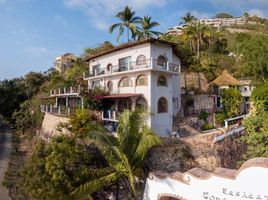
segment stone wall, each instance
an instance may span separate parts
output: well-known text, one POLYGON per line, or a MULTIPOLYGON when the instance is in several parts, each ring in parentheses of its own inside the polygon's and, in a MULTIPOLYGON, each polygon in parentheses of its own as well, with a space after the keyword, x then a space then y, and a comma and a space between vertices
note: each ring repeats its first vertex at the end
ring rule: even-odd
POLYGON ((61 133, 58 129, 59 124, 66 123, 70 122, 69 121, 69 118, 60 116, 53 115, 48 113, 45 113, 44 119, 42 125, 41 132, 43 136, 49 137, 57 135, 63 133, 67 133, 68 131, 63 129, 61 133))
POLYGON ((204 169, 208 171, 214 171, 217 167, 222 167, 235 169, 237 166, 237 161, 241 159, 243 154, 246 149, 244 144, 232 138, 227 138, 221 142, 215 144, 212 142, 214 138, 214 134, 201 134, 199 135, 193 136, 180 139, 181 138, 171 138, 163 140, 163 145, 159 147, 152 148, 149 153, 146 164, 148 171, 164 171, 170 173, 177 171, 184 172, 192 168, 197 167, 204 169))

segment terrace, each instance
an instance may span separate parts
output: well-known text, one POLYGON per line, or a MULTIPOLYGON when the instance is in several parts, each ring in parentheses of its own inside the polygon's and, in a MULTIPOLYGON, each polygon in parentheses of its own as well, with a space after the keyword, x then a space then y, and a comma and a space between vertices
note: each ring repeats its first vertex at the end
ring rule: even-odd
POLYGON ((129 62, 124 64, 116 65, 109 65, 105 68, 97 68, 93 69, 90 73, 85 73, 84 76, 85 79, 89 79, 93 77, 115 74, 134 71, 149 70, 153 70, 169 72, 171 73, 178 74, 180 73, 180 67, 179 65, 167 62, 159 61, 160 60, 150 58, 150 59, 141 60, 133 62, 129 62))
POLYGON ((67 96, 71 95, 74 96, 78 96, 79 94, 82 90, 83 89, 79 86, 77 87, 66 87, 50 90, 50 97, 63 96, 67 96))

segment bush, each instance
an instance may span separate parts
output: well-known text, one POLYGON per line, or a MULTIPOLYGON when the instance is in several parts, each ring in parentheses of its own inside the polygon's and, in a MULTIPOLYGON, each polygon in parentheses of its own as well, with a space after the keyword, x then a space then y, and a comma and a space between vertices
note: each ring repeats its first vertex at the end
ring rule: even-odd
POLYGON ((203 111, 201 111, 198 115, 198 119, 201 120, 202 120, 206 121, 209 114, 207 112, 203 111))
POLYGON ((202 132, 203 131, 210 130, 216 128, 211 124, 207 124, 209 123, 205 124, 201 127, 202 132))
POLYGON ((218 111, 216 114, 215 119, 217 124, 220 125, 224 125, 224 121, 226 118, 227 117, 224 111, 218 111))

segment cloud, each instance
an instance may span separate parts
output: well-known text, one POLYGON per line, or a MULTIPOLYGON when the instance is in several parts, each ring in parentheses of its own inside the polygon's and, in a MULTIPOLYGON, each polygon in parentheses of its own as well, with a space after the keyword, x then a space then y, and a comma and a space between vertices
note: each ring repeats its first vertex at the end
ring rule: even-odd
POLYGON ((51 50, 45 47, 33 46, 28 46, 30 47, 26 48, 26 52, 27 52, 33 55, 38 56, 40 55, 45 56, 43 55, 48 56, 55 55, 60 53, 59 51, 55 50, 51 50))
POLYGON ((256 15, 257 16, 263 18, 265 18, 265 14, 259 9, 252 9, 248 11, 249 15, 252 16, 256 15))
POLYGON ((161 7, 166 5, 170 0, 97 0, 99 1, 93 0, 63 0, 64 4, 68 7, 73 9, 77 9, 81 11, 86 14, 90 18, 90 22, 97 28, 101 30, 107 30, 109 25, 113 19, 114 14, 117 12, 127 5, 131 6, 135 11, 143 11, 153 6, 156 7, 161 7))

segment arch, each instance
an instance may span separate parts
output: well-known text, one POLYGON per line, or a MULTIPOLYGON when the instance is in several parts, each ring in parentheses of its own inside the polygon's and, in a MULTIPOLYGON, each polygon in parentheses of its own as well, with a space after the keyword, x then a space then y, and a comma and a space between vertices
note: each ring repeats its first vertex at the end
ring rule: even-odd
POLYGON ((136 101, 136 107, 141 108, 145 108, 146 109, 148 105, 147 100, 143 97, 139 97, 136 101))
POLYGON ((147 75, 143 74, 141 75, 139 75, 136 80, 136 86, 147 86, 148 84, 148 80, 147 75))
POLYGON ((168 103, 166 98, 164 97, 160 97, 158 101, 158 107, 157 105, 158 111, 158 113, 167 113, 168 111, 168 103))
POLYGON ((162 66, 164 69, 167 65, 167 61, 169 60, 165 57, 167 56, 161 55, 159 55, 157 59, 157 64, 158 66, 162 66))
POLYGON ((113 82, 111 80, 107 82, 107 87, 109 91, 112 91, 113 89, 113 82))
POLYGON ((106 68, 106 69, 108 72, 112 71, 112 65, 113 64, 109 63, 106 68))
POLYGON ((132 82, 130 78, 128 77, 123 77, 119 82, 118 87, 132 87, 132 82))
POLYGON ((161 74, 158 78, 157 83, 158 86, 166 86, 167 87, 168 86, 166 77, 162 75, 161 74))
POLYGON ((136 60, 136 65, 142 65, 146 64, 146 59, 145 55, 141 54, 143 55, 139 55, 136 60))

